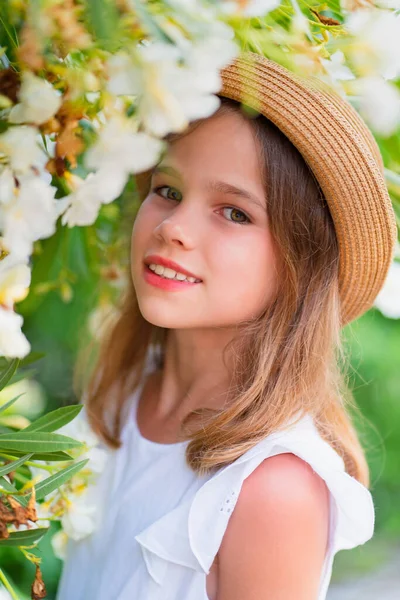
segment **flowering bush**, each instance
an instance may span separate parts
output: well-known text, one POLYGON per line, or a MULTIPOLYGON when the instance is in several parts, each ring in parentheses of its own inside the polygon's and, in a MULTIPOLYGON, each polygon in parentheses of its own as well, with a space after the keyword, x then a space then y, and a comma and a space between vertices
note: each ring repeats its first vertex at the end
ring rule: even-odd
MULTIPOLYGON (((245 49, 258 52, 300 74, 314 75, 332 86, 356 108, 372 129, 384 157, 386 180, 396 214, 400 220, 400 32, 399 0, 329 0, 325 2, 292 0, 45 0, 38 2, 10 0, 0 6, 0 352, 5 372, 10 373, 32 350, 22 330, 23 320, 15 305, 31 296, 41 297, 55 289, 66 303, 74 293, 75 273, 62 265, 52 280, 34 270, 43 258, 41 240, 55 236, 64 228, 85 227, 94 260, 89 268, 97 269, 104 282, 99 305, 91 319, 94 330, 112 310, 114 296, 124 287, 126 272, 122 244, 109 245, 96 229, 97 220, 114 215, 112 205, 131 186, 130 176, 153 167, 165 148, 164 135, 185 130, 190 120, 210 116, 219 107, 220 70, 245 49)), ((5 451, 0 484, 4 511, 2 543, 12 540, 37 541, 44 528, 30 529, 33 523, 61 520, 63 528, 53 540, 56 552, 61 556, 68 536, 75 539, 90 533, 95 525, 95 509, 85 498, 87 487, 101 470, 105 457, 81 416, 71 423, 79 411, 73 406, 47 415, 20 431, 0 433, 0 453, 5 451), (62 443, 72 450, 68 462, 78 450, 88 457, 66 467, 60 459, 62 443), (62 441, 59 434, 51 433, 60 427, 83 444, 62 441), (14 471, 25 483, 16 489, 9 476, 14 471), (41 436, 40 451, 31 452, 34 438, 41 436), (20 510, 24 520, 14 516, 20 510)), ((376 305, 386 316, 400 318, 400 268, 394 262, 376 305)), ((33 597, 44 597, 39 571, 33 597)))

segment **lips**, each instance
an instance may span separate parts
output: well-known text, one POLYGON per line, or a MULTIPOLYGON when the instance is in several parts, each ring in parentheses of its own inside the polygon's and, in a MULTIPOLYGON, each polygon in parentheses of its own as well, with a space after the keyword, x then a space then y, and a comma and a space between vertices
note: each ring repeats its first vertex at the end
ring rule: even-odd
POLYGON ((186 269, 178 263, 171 260, 158 255, 150 255, 146 257, 144 261, 146 265, 155 264, 161 265, 167 267, 183 274, 188 277, 192 277, 202 280, 199 276, 190 271, 186 269))

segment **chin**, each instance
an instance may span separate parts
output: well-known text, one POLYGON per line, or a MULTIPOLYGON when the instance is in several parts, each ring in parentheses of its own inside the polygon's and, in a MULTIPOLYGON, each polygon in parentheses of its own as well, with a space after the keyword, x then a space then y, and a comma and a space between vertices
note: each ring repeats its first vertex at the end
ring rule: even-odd
POLYGON ((178 311, 171 310, 171 307, 151 306, 149 302, 142 302, 138 301, 140 311, 144 319, 151 324, 161 328, 178 329, 191 327, 193 323, 186 323, 182 313, 178 315, 178 311))

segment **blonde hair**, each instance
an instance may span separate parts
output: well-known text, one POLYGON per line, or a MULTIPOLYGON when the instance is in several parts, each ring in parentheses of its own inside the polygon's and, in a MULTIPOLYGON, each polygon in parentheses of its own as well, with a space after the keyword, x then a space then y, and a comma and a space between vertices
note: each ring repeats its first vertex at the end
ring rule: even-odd
MULTIPOLYGON (((270 229, 279 254, 279 281, 276 296, 258 319, 238 325, 238 334, 230 344, 235 363, 227 402, 223 408, 196 410, 181 423, 183 432, 193 419, 201 417, 201 428, 187 435, 186 459, 189 466, 200 474, 210 472, 234 461, 263 438, 284 427, 287 419, 299 420, 302 409, 311 414, 321 435, 342 457, 347 472, 368 487, 369 475, 367 462, 349 411, 358 410, 347 382, 345 373, 346 357, 341 338, 340 303, 338 284, 339 252, 334 226, 327 204, 316 179, 298 151, 277 127, 262 115, 250 117, 236 101, 221 97, 221 106, 212 118, 228 111, 234 111, 249 119, 261 151, 260 160, 264 180, 270 229)), ((139 386, 150 345, 155 345, 160 351, 160 368, 162 363, 167 331, 146 321, 140 312, 132 282, 130 277, 117 320, 104 337, 85 393, 88 418, 93 429, 111 447, 119 447, 123 411, 128 397, 139 386), (111 423, 106 415, 112 410, 111 423)), ((165 138, 170 144, 187 134, 203 120, 197 120, 182 134, 171 134, 165 138)), ((138 179, 145 188, 149 181, 150 171, 138 179)), ((142 188, 142 200, 148 190, 142 188)))

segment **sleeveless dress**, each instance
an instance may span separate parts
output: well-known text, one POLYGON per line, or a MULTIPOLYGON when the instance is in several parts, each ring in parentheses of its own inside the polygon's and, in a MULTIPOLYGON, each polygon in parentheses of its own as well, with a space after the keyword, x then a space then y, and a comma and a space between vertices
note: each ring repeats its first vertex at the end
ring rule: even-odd
MULTIPOLYGON (((138 428, 136 416, 137 405, 144 383, 144 379, 129 399, 127 419, 122 432, 122 447, 110 452, 108 464, 91 491, 97 501, 98 527, 94 533, 78 541, 69 540, 56 600, 209 600, 206 590, 206 577, 217 553, 244 481, 264 459, 282 453, 290 452, 308 462, 316 473, 325 480, 330 492, 330 517, 329 542, 321 575, 318 600, 325 600, 331 576, 334 556, 340 549, 351 549, 370 540, 374 530, 374 506, 369 490, 345 472, 343 460, 320 435, 311 417, 307 414, 296 424, 268 436, 232 463, 211 475, 199 476, 188 467, 185 460, 187 441, 170 444, 157 443, 144 438, 138 428)), ((143 375, 152 368, 149 363, 143 375)))

